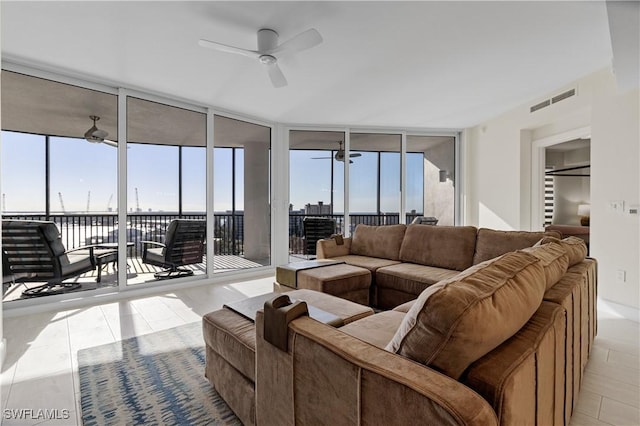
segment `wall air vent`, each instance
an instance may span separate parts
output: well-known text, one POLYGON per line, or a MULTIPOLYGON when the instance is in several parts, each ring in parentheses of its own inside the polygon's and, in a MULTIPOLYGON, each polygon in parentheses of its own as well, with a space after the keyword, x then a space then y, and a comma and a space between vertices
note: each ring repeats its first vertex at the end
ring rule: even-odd
POLYGON ((551 103, 552 102, 548 99, 544 101, 530 107, 530 112, 532 113, 536 111, 546 107, 550 105, 551 103))
POLYGON ((576 89, 574 88, 559 94, 555 96, 550 99, 545 100, 537 104, 530 107, 530 114, 541 109, 557 103, 563 100, 571 97, 576 95, 576 89))
POLYGON ((573 96, 577 93, 575 89, 572 89, 555 96, 551 98, 551 102, 554 104, 558 102, 573 96))

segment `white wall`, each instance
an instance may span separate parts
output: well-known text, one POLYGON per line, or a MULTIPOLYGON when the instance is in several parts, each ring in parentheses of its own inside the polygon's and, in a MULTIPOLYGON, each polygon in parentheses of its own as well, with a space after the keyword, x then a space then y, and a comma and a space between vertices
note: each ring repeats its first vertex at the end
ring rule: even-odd
POLYGON ((591 126, 591 253, 599 262, 599 297, 637 310, 640 306, 639 294, 640 233, 638 217, 609 211, 607 206, 611 200, 625 200, 627 205, 640 203, 639 168, 639 110, 640 95, 638 88, 619 94, 612 70, 605 69, 588 76, 499 116, 466 130, 465 147, 467 168, 465 178, 466 198, 465 224, 502 229, 539 229, 541 224, 532 224, 527 210, 531 204, 531 170, 526 165, 531 163, 531 142, 582 127, 591 126), (572 87, 577 88, 577 96, 533 113, 529 113, 529 106, 572 87), (616 274, 619 269, 626 270, 626 283, 616 282, 616 274))
POLYGON ((591 216, 591 253, 599 262, 600 295, 607 300, 636 308, 640 306, 639 270, 640 258, 639 236, 640 230, 638 215, 629 215, 628 210, 629 205, 638 205, 640 197, 639 173, 640 141, 640 90, 636 89, 622 94, 611 93, 601 97, 593 104, 592 119, 591 216), (614 211, 609 207, 610 201, 622 200, 625 204, 624 211, 614 211), (622 282, 616 279, 618 269, 626 271, 626 281, 622 282))

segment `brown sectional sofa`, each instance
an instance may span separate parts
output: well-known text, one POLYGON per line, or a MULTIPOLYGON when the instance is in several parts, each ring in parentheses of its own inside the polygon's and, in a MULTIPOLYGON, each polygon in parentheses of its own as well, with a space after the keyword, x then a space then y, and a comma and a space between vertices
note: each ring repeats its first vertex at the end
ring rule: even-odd
POLYGON ((546 236, 561 237, 558 233, 511 231, 500 231, 483 228, 479 229, 472 226, 436 226, 415 224, 410 226, 401 225, 379 226, 358 225, 352 238, 342 238, 343 244, 339 244, 337 239, 324 239, 317 242, 317 255, 319 259, 331 259, 340 260, 352 265, 370 269, 372 276, 370 303, 382 309, 391 309, 401 304, 415 299, 426 288, 444 279, 450 278, 470 267, 508 252, 532 246, 546 236))
POLYGON ((339 246, 334 239, 318 242, 318 257, 338 259, 370 270, 378 306, 393 308, 334 329, 303 316, 289 323, 289 347, 285 353, 264 340, 264 316, 259 312, 256 323, 256 420, 259 425, 330 424, 557 425, 569 423, 596 330, 596 260, 587 258, 584 242, 570 238, 562 241, 542 233, 496 231, 469 227, 443 227, 422 225, 358 228, 353 237, 339 246), (377 247, 375 241, 384 246, 384 250, 377 247))

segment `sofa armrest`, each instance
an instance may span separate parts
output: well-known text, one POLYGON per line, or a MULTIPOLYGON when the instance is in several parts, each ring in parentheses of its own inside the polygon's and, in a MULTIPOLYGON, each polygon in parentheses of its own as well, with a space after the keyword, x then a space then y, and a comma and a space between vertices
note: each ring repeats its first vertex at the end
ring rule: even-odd
POLYGON ((322 239, 317 241, 316 254, 318 259, 325 259, 332 258, 340 256, 349 255, 352 239, 350 238, 343 238, 343 244, 338 245, 336 239, 332 238, 322 239))
POLYGON ((256 421, 262 425, 327 424, 355 425, 364 424, 428 424, 451 425, 497 425, 497 418, 491 406, 479 395, 464 385, 427 367, 359 340, 338 330, 307 317, 300 317, 289 324, 289 350, 284 352, 266 342, 263 337, 264 320, 263 313, 259 312, 256 321, 256 421))

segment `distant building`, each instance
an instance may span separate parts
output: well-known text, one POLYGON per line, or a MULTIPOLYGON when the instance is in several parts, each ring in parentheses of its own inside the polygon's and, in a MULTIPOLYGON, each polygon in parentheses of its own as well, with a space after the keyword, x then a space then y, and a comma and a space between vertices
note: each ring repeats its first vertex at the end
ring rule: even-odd
POLYGON ((306 204, 304 211, 306 215, 330 215, 332 212, 331 204, 325 205, 322 201, 318 201, 317 205, 310 204, 306 204))

